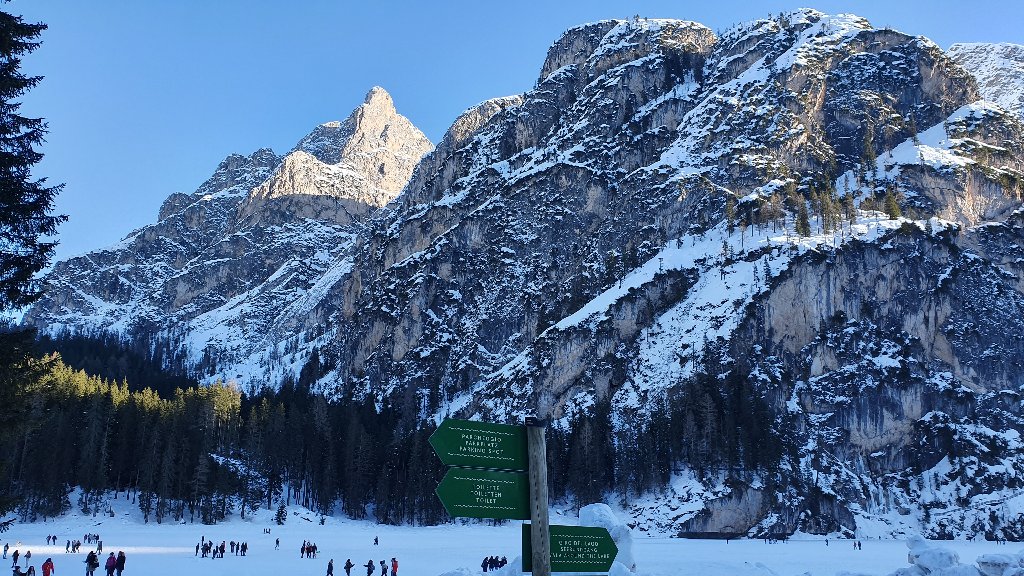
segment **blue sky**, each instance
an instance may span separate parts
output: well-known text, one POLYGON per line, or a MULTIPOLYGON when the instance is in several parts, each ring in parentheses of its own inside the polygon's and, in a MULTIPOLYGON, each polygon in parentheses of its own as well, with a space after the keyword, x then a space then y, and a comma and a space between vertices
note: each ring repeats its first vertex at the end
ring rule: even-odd
POLYGON ((390 91, 398 109, 436 143, 459 112, 488 98, 524 92, 532 87, 549 45, 568 27, 595 20, 639 16, 696 20, 715 30, 807 4, 828 13, 851 12, 867 17, 872 23, 926 36, 945 48, 956 41, 1024 42, 1024 10, 1015 2, 923 2, 858 2, 639 1, 629 2, 549 0, 545 2, 418 1, 224 0, 14 0, 1 9, 49 24, 41 49, 24 60, 24 71, 47 78, 23 100, 23 112, 48 119, 50 130, 36 174, 67 185, 58 202, 58 210, 71 218, 60 230, 59 259, 114 243, 133 229, 154 221, 161 202, 173 191, 193 192, 227 154, 269 147, 282 154, 320 122, 343 119, 375 84, 390 91))

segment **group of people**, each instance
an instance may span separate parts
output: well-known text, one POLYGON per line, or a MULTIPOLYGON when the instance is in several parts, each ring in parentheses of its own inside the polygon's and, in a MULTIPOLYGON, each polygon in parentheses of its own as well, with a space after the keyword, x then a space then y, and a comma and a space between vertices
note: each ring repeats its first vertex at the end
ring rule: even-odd
POLYGON ((505 566, 508 562, 506 557, 502 556, 500 559, 495 556, 490 556, 484 558, 481 564, 482 571, 484 572, 493 571, 505 566))
MULTIPOLYGON (((365 566, 367 569, 367 576, 373 576, 376 568, 374 561, 370 558, 365 566)), ((398 566, 397 558, 391 557, 391 572, 390 576, 397 576, 398 566)), ((388 576, 388 567, 384 559, 379 561, 380 571, 380 576, 388 576)), ((350 576, 350 569, 354 566, 349 558, 346 562, 345 567, 346 575, 350 576)), ((332 576, 333 560, 329 564, 329 570, 328 575, 332 576)))
POLYGON ((300 548, 300 558, 315 558, 317 553, 318 549, 315 543, 309 542, 304 540, 300 548))
MULTIPOLYGON (((104 563, 104 569, 107 576, 117 576, 122 576, 126 563, 126 556, 123 551, 119 551, 117 555, 112 552, 110 552, 104 563)), ((98 553, 90 550, 85 561, 86 565, 86 576, 93 576, 96 569, 100 565, 98 553)), ((44 576, 51 576, 44 571, 44 576)))
MULTIPOLYGON (((200 543, 196 543, 196 557, 202 552, 202 558, 209 556, 212 558, 223 558, 229 547, 227 542, 223 541, 218 545, 207 539, 203 536, 200 543)), ((240 542, 230 541, 230 552, 236 556, 246 556, 248 550, 248 546, 247 542, 240 542)))
MULTIPOLYGON (((12 563, 12 567, 17 567, 18 563, 18 560, 21 555, 19 550, 16 548, 12 555, 13 562, 12 563)), ((25 563, 27 566, 32 556, 31 551, 26 551, 23 557, 25 563)), ((5 556, 6 558, 7 545, 5 543, 5 556)))

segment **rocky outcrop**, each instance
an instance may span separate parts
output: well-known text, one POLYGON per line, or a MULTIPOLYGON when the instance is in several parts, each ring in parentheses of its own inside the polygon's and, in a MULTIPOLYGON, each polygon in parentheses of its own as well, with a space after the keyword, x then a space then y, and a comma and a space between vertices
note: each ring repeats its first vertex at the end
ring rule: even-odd
POLYGON ((976 79, 981 95, 986 99, 1024 118, 1024 46, 1008 43, 959 43, 951 46, 948 51, 949 55, 976 79))

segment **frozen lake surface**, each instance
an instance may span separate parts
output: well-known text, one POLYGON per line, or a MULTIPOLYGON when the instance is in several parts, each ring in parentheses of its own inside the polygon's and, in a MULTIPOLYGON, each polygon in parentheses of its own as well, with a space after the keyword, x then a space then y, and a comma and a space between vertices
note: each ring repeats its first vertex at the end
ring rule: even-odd
MULTIPOLYGON (((122 550, 127 554, 125 576, 325 575, 328 560, 334 558, 336 576, 344 575, 343 565, 349 557, 355 565, 352 576, 364 576, 368 559, 378 565, 374 576, 379 576, 379 561, 398 558, 400 576, 436 576, 456 571, 468 576, 481 573, 480 562, 487 555, 505 556, 511 561, 521 553, 519 521, 498 527, 482 526, 395 527, 329 517, 322 526, 314 514, 291 512, 285 526, 274 525, 272 511, 259 511, 254 519, 235 519, 218 525, 142 523, 132 514, 122 517, 69 515, 58 520, 32 524, 17 524, 0 538, 23 554, 30 549, 36 570, 48 556, 53 558, 58 576, 84 574, 84 554, 65 554, 65 542, 90 532, 100 534, 105 554, 122 550), (214 541, 248 541, 248 557, 234 556, 229 551, 224 559, 196 558, 195 546, 203 536, 214 541), (304 539, 316 543, 320 551, 316 559, 300 559, 299 548, 304 539), (57 535, 59 546, 47 546, 44 542, 47 534, 57 535), (280 549, 275 550, 274 541, 280 538, 280 549), (378 536, 380 544, 374 547, 373 538, 378 536)), ((765 544, 763 540, 720 541, 633 537, 638 576, 770 576, 832 576, 844 572, 885 576, 908 564, 906 543, 896 540, 862 540, 864 550, 855 550, 850 540, 796 539, 783 543, 765 544)), ((1000 545, 989 542, 935 542, 958 553, 962 563, 972 563, 979 555, 989 553, 1017 554, 1024 548, 1020 544, 1000 545)), ((575 524, 575 520, 552 517, 552 523, 575 524)))

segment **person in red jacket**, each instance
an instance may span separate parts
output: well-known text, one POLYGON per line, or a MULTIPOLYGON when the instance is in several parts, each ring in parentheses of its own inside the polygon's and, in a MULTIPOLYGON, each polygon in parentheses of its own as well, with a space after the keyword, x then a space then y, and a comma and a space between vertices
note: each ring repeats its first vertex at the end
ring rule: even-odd
POLYGON ((104 566, 107 576, 113 576, 116 568, 116 559, 114 553, 110 552, 104 566))
POLYGON ((51 576, 55 571, 54 565, 51 558, 47 558, 45 562, 41 566, 43 576, 51 576))
POLYGON ((398 562, 396 558, 392 556, 391 561, 391 575, 389 576, 397 576, 398 570, 398 562))

